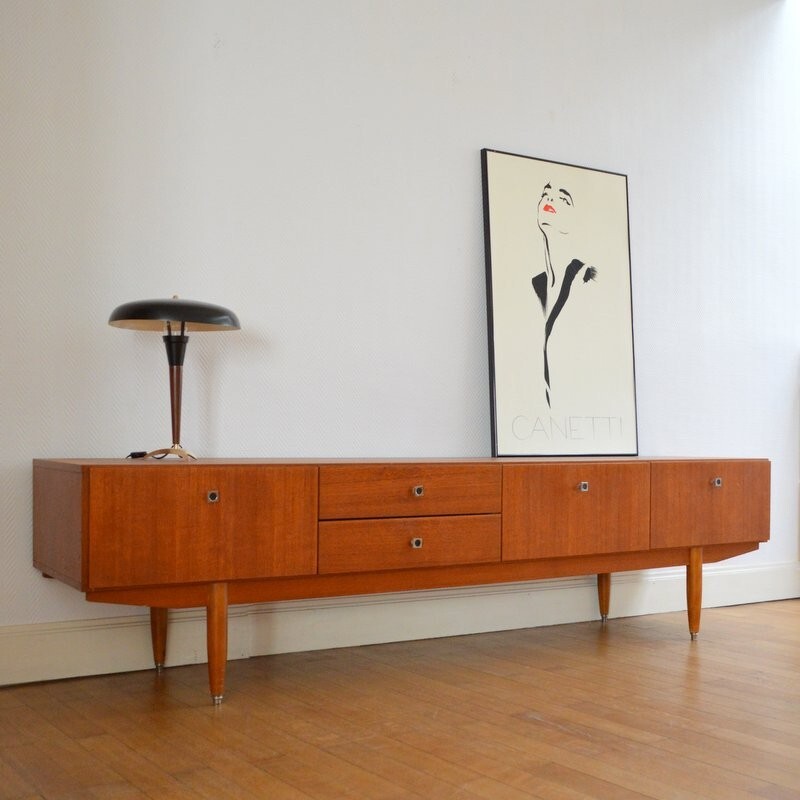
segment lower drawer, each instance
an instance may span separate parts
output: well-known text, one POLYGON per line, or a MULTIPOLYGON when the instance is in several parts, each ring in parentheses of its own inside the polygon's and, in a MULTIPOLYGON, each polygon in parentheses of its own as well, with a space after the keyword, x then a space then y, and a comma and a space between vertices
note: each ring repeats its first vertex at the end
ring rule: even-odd
POLYGON ((337 521, 327 521, 319 523, 319 574, 373 571, 474 563, 499 562, 501 555, 501 516, 497 514, 484 515, 425 517, 337 521))

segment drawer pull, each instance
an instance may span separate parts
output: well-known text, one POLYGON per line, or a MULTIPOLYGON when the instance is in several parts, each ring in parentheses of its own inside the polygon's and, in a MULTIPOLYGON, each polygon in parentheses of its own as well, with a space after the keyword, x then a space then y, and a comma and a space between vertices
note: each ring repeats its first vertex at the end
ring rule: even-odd
POLYGON ((422 497, 424 494, 424 485, 415 485, 412 489, 412 495, 416 497, 422 497))
POLYGON ((712 486, 716 488, 721 488, 723 485, 723 481, 722 477, 715 477, 711 482, 712 486))
POLYGON ((588 492, 589 490, 589 482, 587 481, 581 481, 577 487, 580 492, 588 492))
POLYGON ((423 546, 423 539, 420 537, 415 537, 410 540, 410 545, 412 549, 421 549, 423 546))
POLYGON ((207 502, 212 503, 217 503, 219 500, 219 492, 216 490, 210 490, 207 494, 207 502))

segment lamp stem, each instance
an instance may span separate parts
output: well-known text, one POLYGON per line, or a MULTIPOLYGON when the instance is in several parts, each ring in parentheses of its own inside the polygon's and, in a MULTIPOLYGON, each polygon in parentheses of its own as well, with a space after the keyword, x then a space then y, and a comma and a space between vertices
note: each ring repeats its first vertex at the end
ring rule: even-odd
POLYGON ((182 402, 182 366, 174 366, 170 365, 169 370, 170 388, 171 422, 173 447, 180 447, 181 408, 182 402))
POLYGON ((185 328, 181 325, 181 334, 173 334, 170 326, 169 333, 163 337, 165 345, 169 367, 172 440, 172 446, 169 450, 179 455, 182 451, 180 440, 181 413, 182 397, 182 370, 188 338, 183 332, 185 328))

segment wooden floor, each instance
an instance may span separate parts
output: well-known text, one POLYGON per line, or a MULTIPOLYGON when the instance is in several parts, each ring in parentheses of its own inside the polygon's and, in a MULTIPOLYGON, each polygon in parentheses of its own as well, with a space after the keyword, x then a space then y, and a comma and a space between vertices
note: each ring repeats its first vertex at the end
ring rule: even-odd
POLYGON ((684 613, 611 620, 606 628, 595 622, 435 640, 257 658, 229 663, 226 702, 216 709, 209 702, 204 665, 170 668, 160 677, 149 671, 0 689, 0 799, 155 798, 384 799, 393 798, 510 799, 759 798, 800 799, 800 600, 705 610, 700 640, 690 642, 684 613))

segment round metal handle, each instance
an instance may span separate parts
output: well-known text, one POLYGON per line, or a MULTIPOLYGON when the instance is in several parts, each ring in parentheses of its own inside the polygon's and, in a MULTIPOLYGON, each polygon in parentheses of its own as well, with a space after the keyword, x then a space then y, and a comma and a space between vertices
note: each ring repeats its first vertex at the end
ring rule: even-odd
POLYGON ((720 476, 714 478, 711 482, 712 486, 716 488, 721 488, 723 485, 723 481, 722 477, 718 477, 720 476))
POLYGON ((412 549, 421 549, 423 545, 423 539, 420 537, 415 537, 410 540, 410 545, 412 549))
POLYGON ((219 500, 219 492, 216 490, 210 490, 207 494, 207 501, 210 503, 217 503, 219 500))
POLYGON ((589 482, 587 481, 581 481, 578 485, 578 487, 579 491, 584 492, 588 492, 589 490, 589 482))
POLYGON ((412 495, 416 497, 422 497, 424 494, 424 485, 415 485, 412 489, 412 495))

